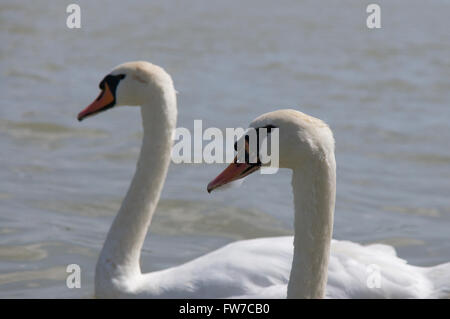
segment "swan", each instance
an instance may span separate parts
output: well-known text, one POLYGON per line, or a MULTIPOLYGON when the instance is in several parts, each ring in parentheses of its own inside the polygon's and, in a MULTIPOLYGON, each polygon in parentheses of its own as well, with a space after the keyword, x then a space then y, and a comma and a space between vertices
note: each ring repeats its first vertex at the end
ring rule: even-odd
MULTIPOLYGON (((290 298, 304 297, 308 298, 333 297, 345 298, 358 297, 440 297, 449 294, 449 264, 426 268, 412 267, 396 256, 392 247, 378 244, 364 247, 355 243, 331 240, 335 192, 334 140, 328 127, 321 121, 292 110, 279 111, 258 118, 252 125, 256 126, 272 124, 280 129, 280 166, 293 169, 293 185, 295 197, 295 236, 246 240, 234 242, 212 252, 181 265, 158 271, 142 274, 140 266, 140 252, 161 192, 170 161, 173 132, 176 126, 177 112, 176 95, 171 76, 160 67, 145 61, 124 63, 114 68, 100 83, 101 92, 95 101, 78 114, 78 121, 120 105, 140 106, 143 129, 142 146, 133 180, 109 231, 98 259, 95 272, 95 297, 100 298, 290 298), (382 276, 380 289, 369 289, 366 284, 366 265, 379 264, 382 276), (332 252, 329 256, 330 242, 332 252)), ((244 175, 232 175, 229 168, 207 186, 210 191, 244 175)), ((231 163, 231 172, 235 172, 236 164, 231 163)))
MULTIPOLYGON (((336 181, 335 143, 332 131, 326 123, 321 120, 292 109, 283 109, 261 115, 251 122, 249 126, 259 132, 259 128, 266 128, 268 133, 274 128, 278 128, 279 136, 279 168, 287 168, 292 170, 292 184, 295 212, 293 237, 267 238, 233 244, 235 248, 248 246, 249 251, 245 261, 253 263, 256 271, 267 271, 271 284, 267 283, 254 293, 249 293, 244 297, 308 298, 450 298, 450 262, 432 267, 419 267, 411 265, 397 256, 394 247, 382 244, 373 244, 365 246, 348 241, 332 240, 333 218, 335 205, 336 181), (273 278, 276 274, 273 265, 280 267, 285 272, 278 282, 273 278), (288 265, 292 265, 290 272, 286 270, 288 265)), ((256 171, 263 165, 259 159, 253 164, 244 162, 240 163, 236 160, 207 185, 208 192, 227 184, 243 178, 256 171)))

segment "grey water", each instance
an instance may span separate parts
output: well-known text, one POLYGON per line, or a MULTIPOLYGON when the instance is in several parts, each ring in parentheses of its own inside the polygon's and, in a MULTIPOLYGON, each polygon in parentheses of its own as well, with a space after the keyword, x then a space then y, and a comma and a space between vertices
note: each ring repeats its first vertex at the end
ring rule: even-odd
MULTIPOLYGON (((172 75, 178 92, 179 126, 192 129, 194 119, 202 119, 204 127, 244 127, 259 114, 279 108, 291 107, 325 120, 335 133, 338 182, 334 238, 364 243, 380 242, 393 245, 401 257, 414 264, 425 266, 450 261, 450 34, 450 1, 377 1, 381 8, 382 29, 367 29, 366 2, 362 1, 101 1, 75 1, 81 8, 81 30, 66 27, 66 2, 2 0, 0 4, 0 259, 0 297, 49 298, 92 298, 96 259, 110 225, 130 182, 139 150, 141 134, 140 115, 137 108, 116 108, 79 123, 75 116, 98 95, 98 82, 116 65, 129 60, 146 60, 162 66, 172 75), (81 266, 81 289, 67 289, 66 266, 75 263, 81 266)), ((142 253, 142 268, 145 272, 177 265, 239 239, 292 234, 293 208, 289 171, 280 170, 276 175, 251 175, 241 187, 211 194, 206 193, 206 184, 224 168, 224 164, 171 164, 164 191, 142 253)))

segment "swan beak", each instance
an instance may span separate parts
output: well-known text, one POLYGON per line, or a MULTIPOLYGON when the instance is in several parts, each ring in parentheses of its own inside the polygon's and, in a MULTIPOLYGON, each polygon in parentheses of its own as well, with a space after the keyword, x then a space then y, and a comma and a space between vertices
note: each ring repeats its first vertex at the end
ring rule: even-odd
POLYGON ((82 111, 78 114, 78 120, 81 121, 85 118, 106 110, 114 106, 115 100, 115 99, 107 83, 105 83, 105 87, 104 88, 95 101, 93 102, 82 111))
POLYGON ((234 162, 229 165, 226 169, 207 185, 207 189, 208 193, 219 187, 234 181, 245 177, 256 171, 260 168, 260 164, 242 163, 237 163, 237 158, 236 156, 234 162))

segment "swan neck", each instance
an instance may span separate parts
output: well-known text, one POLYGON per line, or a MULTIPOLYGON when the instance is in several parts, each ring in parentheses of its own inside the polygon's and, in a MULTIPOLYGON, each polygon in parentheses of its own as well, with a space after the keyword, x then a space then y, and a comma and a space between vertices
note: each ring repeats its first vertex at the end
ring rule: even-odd
POLYGON ((288 298, 324 298, 327 280, 327 273, 333 227, 333 219, 335 203, 336 175, 336 167, 334 154, 330 154, 307 162, 311 164, 301 166, 293 171, 292 184, 294 195, 295 216, 294 223, 294 248, 293 261, 288 288, 288 298))
POLYGON ((162 99, 161 104, 156 107, 152 105, 142 105, 141 110, 143 129, 143 139, 136 170, 130 186, 108 234, 97 264, 96 275, 96 287, 101 285, 103 281, 111 282, 111 279, 124 278, 123 282, 128 281, 132 277, 141 275, 139 260, 142 246, 160 196, 170 161, 172 134, 176 124, 176 104, 175 100, 162 99))

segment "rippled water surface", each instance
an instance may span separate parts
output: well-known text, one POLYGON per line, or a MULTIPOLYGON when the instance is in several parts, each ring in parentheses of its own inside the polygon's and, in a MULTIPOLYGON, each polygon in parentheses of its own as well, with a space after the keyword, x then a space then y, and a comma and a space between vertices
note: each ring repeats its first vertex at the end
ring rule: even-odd
MULTIPOLYGON (((193 129, 193 119, 203 119, 204 127, 245 127, 256 115, 282 107, 293 107, 327 121, 335 133, 338 170, 337 204, 335 218, 335 238, 363 242, 385 242, 395 246, 401 257, 421 266, 450 261, 450 36, 450 1, 378 1, 382 9, 382 30, 367 30, 365 4, 359 1, 211 1, 77 1, 82 11, 82 29, 73 31, 66 27, 66 3, 50 1, 1 1, 0 6, 0 97, 0 297, 92 297, 95 262, 107 231, 125 193, 134 170, 141 139, 140 115, 137 108, 118 108, 80 123, 76 122, 76 114, 97 96, 99 80, 114 66, 128 60, 147 60, 163 66, 173 76, 179 95, 179 126, 193 129), (82 289, 66 288, 66 265, 78 263, 82 270, 82 289)), ((160 204, 144 247, 142 265, 144 271, 160 269, 184 262, 237 239, 290 234, 293 217, 289 172, 281 171, 275 176, 252 175, 240 188, 208 195, 205 189, 208 182, 224 165, 171 165, 160 204)))

